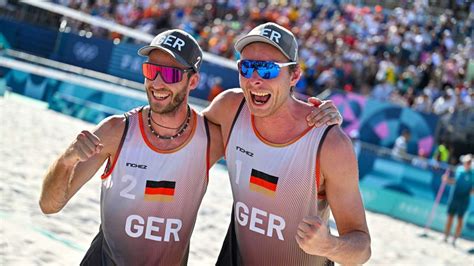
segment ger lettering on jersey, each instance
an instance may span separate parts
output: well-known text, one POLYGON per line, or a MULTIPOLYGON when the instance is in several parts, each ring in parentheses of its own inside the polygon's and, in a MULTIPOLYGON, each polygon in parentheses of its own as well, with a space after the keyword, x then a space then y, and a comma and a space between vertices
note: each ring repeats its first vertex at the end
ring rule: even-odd
POLYGON ((318 190, 323 192, 324 188, 318 188, 319 184, 316 174, 316 161, 319 148, 329 127, 309 128, 291 142, 284 144, 274 144, 267 141, 259 134, 253 123, 253 118, 246 104, 242 102, 240 111, 237 115, 226 146, 226 157, 234 200, 234 229, 243 265, 321 265, 327 262, 326 258, 309 255, 300 248, 295 240, 298 225, 304 217, 318 215, 327 223, 329 212, 327 201, 323 198, 318 198, 318 190), (269 158, 277 161, 268 162, 269 158))

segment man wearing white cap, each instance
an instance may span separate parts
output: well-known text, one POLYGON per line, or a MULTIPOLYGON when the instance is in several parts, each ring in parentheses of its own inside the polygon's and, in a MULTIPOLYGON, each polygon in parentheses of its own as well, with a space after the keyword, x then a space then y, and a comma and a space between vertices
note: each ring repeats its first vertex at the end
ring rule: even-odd
POLYGON ((474 172, 472 169, 472 154, 467 154, 460 157, 460 162, 463 164, 457 168, 455 173, 455 177, 451 178, 447 175, 443 176, 444 181, 453 185, 448 203, 448 216, 445 228, 445 236, 444 240, 446 243, 451 232, 454 216, 457 216, 457 224, 455 233, 452 244, 455 245, 455 241, 461 234, 463 223, 463 217, 468 208, 470 199, 470 194, 474 193, 474 172))

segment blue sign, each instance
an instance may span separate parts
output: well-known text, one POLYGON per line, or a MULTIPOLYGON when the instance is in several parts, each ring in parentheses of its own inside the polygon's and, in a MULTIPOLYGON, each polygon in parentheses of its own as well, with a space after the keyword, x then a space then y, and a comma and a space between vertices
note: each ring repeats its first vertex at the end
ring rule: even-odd
POLYGON ((111 41, 94 38, 87 38, 78 36, 74 34, 62 33, 60 37, 61 39, 59 49, 55 59, 73 65, 102 72, 106 72, 111 55, 113 44, 111 41))
POLYGON ((238 88, 239 86, 238 74, 237 70, 232 69, 204 60, 201 66, 201 78, 200 83, 197 88, 190 93, 191 96, 207 100, 209 95, 210 90, 218 78, 221 80, 221 84, 224 89, 234 88, 238 88))
POLYGON ((6 39, 13 49, 22 51, 44 57, 48 57, 53 53, 58 33, 59 32, 41 27, 34 26, 30 24, 0 19, 0 32, 6 39))
POLYGON ((142 73, 141 67, 142 63, 146 60, 146 57, 139 56, 137 53, 138 49, 142 46, 130 44, 119 44, 114 47, 113 50, 109 66, 107 72, 112 75, 142 83, 144 80, 142 73))

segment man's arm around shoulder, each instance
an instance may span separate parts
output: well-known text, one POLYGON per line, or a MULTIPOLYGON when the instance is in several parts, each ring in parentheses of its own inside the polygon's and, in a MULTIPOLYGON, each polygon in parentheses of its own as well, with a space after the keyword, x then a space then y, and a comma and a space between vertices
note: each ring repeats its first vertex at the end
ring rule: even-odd
POLYGON ((220 127, 212 122, 208 121, 209 130, 210 138, 210 153, 209 155, 210 163, 209 167, 212 167, 219 159, 223 157, 224 153, 223 143, 222 139, 222 135, 220 131, 220 127))
POLYGON ((210 121, 217 125, 221 125, 229 120, 232 120, 234 114, 236 113, 232 110, 236 111, 241 102, 243 98, 243 93, 241 89, 228 89, 221 93, 213 100, 209 106, 202 111, 202 114, 210 121))
POLYGON ((125 120, 124 116, 112 116, 104 120, 91 132, 84 130, 78 134, 76 138, 68 148, 54 161, 45 174, 39 204, 41 209, 45 214, 49 214, 59 212, 76 192, 95 174, 107 158, 114 158, 117 149, 121 140, 125 126, 125 120))

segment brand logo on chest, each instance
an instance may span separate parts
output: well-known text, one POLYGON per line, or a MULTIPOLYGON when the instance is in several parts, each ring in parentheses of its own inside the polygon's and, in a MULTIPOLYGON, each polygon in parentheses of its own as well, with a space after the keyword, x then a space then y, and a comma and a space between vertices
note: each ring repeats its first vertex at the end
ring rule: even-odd
POLYGON ((250 151, 246 150, 243 148, 239 146, 236 146, 236 150, 247 155, 248 156, 253 157, 254 155, 254 153, 250 151))
POLYGON ((147 165, 143 165, 132 163, 127 162, 126 165, 128 167, 142 169, 147 169, 147 165))

